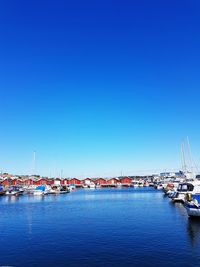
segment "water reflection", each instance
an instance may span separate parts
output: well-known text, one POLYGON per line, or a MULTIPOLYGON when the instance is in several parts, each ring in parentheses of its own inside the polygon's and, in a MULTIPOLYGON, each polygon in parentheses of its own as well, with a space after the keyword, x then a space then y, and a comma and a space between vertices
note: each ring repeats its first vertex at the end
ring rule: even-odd
POLYGON ((185 224, 186 222, 186 232, 191 243, 192 247, 193 247, 197 246, 200 239, 200 218, 196 217, 188 217, 186 210, 184 207, 185 206, 181 203, 173 203, 171 200, 170 203, 171 207, 178 211, 179 215, 181 215, 183 219, 183 223, 185 224))
POLYGON ((11 203, 15 203, 19 201, 19 196, 5 196, 5 201, 11 203))
MULTIPOLYGON (((91 201, 93 207, 95 207, 94 201, 100 202, 99 200, 105 201, 109 204, 105 207, 109 209, 109 205, 114 205, 112 200, 121 200, 128 205, 133 200, 134 205, 135 203, 134 209, 143 203, 156 202, 156 203, 161 202, 166 212, 169 212, 169 216, 173 216, 173 220, 174 226, 178 221, 183 227, 183 231, 187 236, 187 241, 188 239, 193 247, 199 245, 200 235, 200 219, 194 218, 188 218, 187 213, 182 203, 174 203, 168 198, 164 197, 162 193, 150 188, 146 189, 137 189, 131 188, 129 189, 110 189, 88 190, 82 190, 76 191, 66 195, 31 196, 26 195, 22 196, 6 196, 0 197, 0 202, 7 204, 11 204, 18 203, 19 205, 23 204, 26 209, 28 232, 30 236, 33 234, 33 218, 35 213, 33 214, 33 205, 37 203, 37 207, 34 205, 34 210, 37 210, 38 205, 41 201, 42 206, 42 210, 48 214, 47 207, 47 203, 61 202, 65 201, 73 205, 73 210, 76 210, 76 207, 82 205, 83 201, 91 201), (45 207, 42 203, 45 202, 45 207)), ((55 212, 61 209, 56 208, 55 212)), ((63 209, 62 205, 60 206, 63 209)), ((153 214, 153 211, 150 213, 153 214)))
POLYGON ((32 212, 32 208, 28 206, 27 207, 27 211, 26 209, 27 213, 27 221, 28 229, 29 239, 32 234, 33 219, 32 212))
POLYGON ((180 214, 185 217, 187 216, 187 213, 182 203, 179 202, 175 203, 172 201, 170 201, 170 205, 172 209, 173 208, 179 212, 179 214, 180 214))
POLYGON ((192 218, 193 217, 189 218, 188 219, 187 230, 189 238, 193 247, 197 245, 199 241, 200 237, 200 218, 194 218, 196 217, 192 218))
POLYGON ((169 199, 164 197, 162 192, 151 189, 134 189, 115 189, 85 190, 75 191, 67 195, 25 196, 8 198, 6 197, 0 198, 0 206, 1 254, 1 263, 13 265, 18 261, 18 266, 66 266, 66 261, 69 266, 91 266, 91 262, 95 266, 119 266, 119 262, 124 266, 134 266, 138 265, 151 267, 156 265, 164 267, 173 266, 199 266, 200 220, 188 219, 187 213, 182 203, 172 203, 169 199))

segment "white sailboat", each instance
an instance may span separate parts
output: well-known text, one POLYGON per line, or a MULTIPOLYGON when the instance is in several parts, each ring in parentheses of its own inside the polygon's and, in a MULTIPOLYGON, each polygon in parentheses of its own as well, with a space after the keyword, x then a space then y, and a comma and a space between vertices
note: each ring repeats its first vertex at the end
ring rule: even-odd
POLYGON ((189 160, 187 161, 186 160, 185 147, 185 143, 184 141, 181 145, 181 154, 182 172, 185 179, 185 182, 179 184, 178 188, 177 189, 172 198, 172 201, 176 202, 178 201, 185 202, 185 198, 187 193, 199 194, 200 192, 200 182, 197 178, 196 180, 196 173, 194 172, 194 168, 195 164, 193 159, 189 141, 189 139, 187 136, 187 142, 188 156, 189 160), (190 168, 188 168, 188 162, 190 163, 190 168))
POLYGON ((197 172, 198 170, 198 169, 193 159, 193 158, 189 141, 189 139, 187 136, 187 160, 186 157, 185 143, 184 141, 181 145, 181 153, 182 171, 184 176, 186 180, 196 180, 196 175, 195 168, 197 172))

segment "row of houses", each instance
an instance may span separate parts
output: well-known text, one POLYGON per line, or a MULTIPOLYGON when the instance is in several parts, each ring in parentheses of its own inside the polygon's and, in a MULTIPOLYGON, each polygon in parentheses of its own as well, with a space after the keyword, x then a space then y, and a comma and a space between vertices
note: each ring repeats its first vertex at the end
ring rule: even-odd
POLYGON ((48 178, 37 178, 31 177, 25 178, 11 177, 13 178, 7 177, 2 177, 0 180, 0 184, 4 186, 17 185, 27 185, 25 186, 34 185, 73 185, 77 187, 88 186, 92 185, 90 184, 95 184, 95 185, 104 187, 109 186, 116 186, 120 184, 125 186, 126 184, 127 186, 132 184, 133 179, 129 177, 115 178, 106 179, 104 178, 93 178, 95 179, 90 178, 86 178, 82 180, 81 179, 73 178, 69 179, 65 178, 64 179, 56 178, 52 179, 48 178))

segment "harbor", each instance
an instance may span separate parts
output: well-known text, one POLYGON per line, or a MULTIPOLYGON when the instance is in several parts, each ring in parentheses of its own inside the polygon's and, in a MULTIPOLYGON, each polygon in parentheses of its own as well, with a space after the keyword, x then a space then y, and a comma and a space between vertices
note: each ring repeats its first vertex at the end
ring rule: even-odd
POLYGON ((129 188, 103 188, 95 190, 87 189, 75 190, 68 194, 39 196, 25 195, 21 197, 5 196, 0 198, 1 255, 0 264, 8 266, 67 266, 114 266, 133 266, 137 264, 150 267, 156 266, 193 266, 198 265, 200 244, 200 225, 199 221, 188 219, 187 213, 181 203, 173 203, 163 195, 163 191, 150 187, 129 188))
MULTIPOLYGON (((39 177, 41 176, 35 177, 31 177, 25 176, 23 177, 7 174, 6 173, 1 175, 0 180, 0 195, 4 195, 9 191, 11 192, 18 188, 24 193, 29 193, 34 190, 39 189, 37 190, 43 191, 44 194, 53 193, 53 189, 57 193, 66 191, 70 192, 71 190, 85 188, 89 188, 93 189, 100 188, 107 188, 130 187, 138 187, 149 186, 149 184, 152 184, 153 177, 142 177, 136 178, 130 177, 104 178, 89 178, 81 179, 73 178, 69 179, 65 178, 57 178, 39 177)), ((12 193, 15 194, 15 192, 12 193)))
POLYGON ((155 175, 139 176, 125 176, 102 178, 104 177, 91 178, 87 177, 82 179, 74 178, 43 177, 38 175, 17 175, 6 173, 0 174, 0 206, 1 252, 0 266, 57 266, 63 267, 67 265, 76 267, 83 266, 120 266, 134 266, 138 264, 145 267, 164 266, 194 266, 199 264, 200 234, 200 177, 182 165, 182 171, 176 172, 164 172, 155 175))
POLYGON ((158 176, 153 175, 144 177, 121 177, 105 179, 106 178, 90 178, 80 179, 74 178, 70 179, 64 178, 41 178, 40 176, 36 177, 22 177, 10 175, 6 173, 0 176, 0 197, 7 196, 7 197, 34 196, 60 195, 66 194, 79 189, 93 189, 91 190, 111 188, 109 189, 126 188, 146 188, 150 187, 162 191, 164 196, 169 198, 174 203, 178 202, 183 204, 183 205, 187 211, 188 217, 200 217, 200 182, 199 175, 194 175, 190 172, 180 172, 174 173, 162 173, 158 176))
POLYGON ((1 60, 0 99, 1 128, 0 137, 0 267, 200 267, 200 158, 199 119, 200 79, 199 71, 200 51, 200 1, 149 0, 137 1, 67 1, 63 0, 39 1, 0 1, 1 40, 0 45, 1 60))

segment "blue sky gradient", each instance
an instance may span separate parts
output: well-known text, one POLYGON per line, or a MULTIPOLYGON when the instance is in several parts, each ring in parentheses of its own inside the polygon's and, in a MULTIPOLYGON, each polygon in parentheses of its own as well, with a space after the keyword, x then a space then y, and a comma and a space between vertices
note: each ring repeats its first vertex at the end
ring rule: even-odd
POLYGON ((64 176, 108 176, 126 174, 152 173, 160 170, 180 168, 180 143, 184 137, 189 136, 196 163, 200 163, 199 115, 200 81, 200 2, 196 0, 191 1, 179 0, 103 1, 13 1, 0 2, 0 100, 1 129, 0 136, 0 168, 5 171, 21 174, 33 172, 33 151, 37 150, 37 174, 58 176, 62 168, 64 176))

